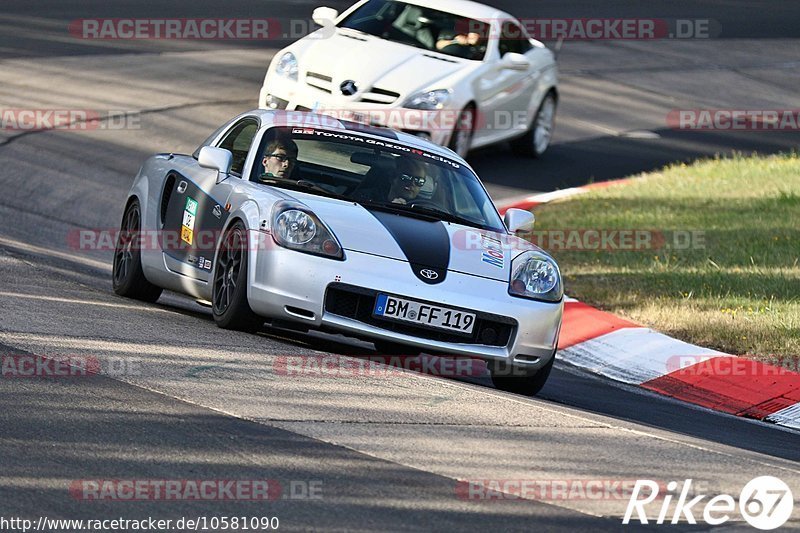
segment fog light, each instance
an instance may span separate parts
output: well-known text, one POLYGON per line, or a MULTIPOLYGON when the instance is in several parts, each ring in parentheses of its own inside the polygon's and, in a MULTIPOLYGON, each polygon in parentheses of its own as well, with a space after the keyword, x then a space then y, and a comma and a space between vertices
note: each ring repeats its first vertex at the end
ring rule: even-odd
POLYGON ((270 94, 265 96, 265 106, 270 109, 274 109, 285 110, 289 102, 270 94))

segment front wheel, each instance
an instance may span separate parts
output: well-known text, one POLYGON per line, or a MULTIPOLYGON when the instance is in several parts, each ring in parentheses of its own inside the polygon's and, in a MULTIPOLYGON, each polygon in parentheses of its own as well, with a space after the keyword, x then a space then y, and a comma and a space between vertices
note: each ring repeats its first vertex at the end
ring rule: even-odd
POLYGON ((551 141, 555 125, 556 103, 555 95, 550 91, 545 97, 539 107, 530 128, 522 137, 511 141, 511 146, 514 153, 531 157, 538 158, 542 156, 549 146, 551 141))
POLYGON ((475 125, 474 123, 476 114, 475 109, 471 106, 467 106, 460 112, 448 147, 459 155, 463 159, 465 159, 470 150, 475 125))
POLYGON ((539 393, 546 383, 555 361, 555 350, 553 355, 548 363, 536 371, 532 373, 514 365, 503 362, 491 364, 489 366, 492 382, 496 388, 504 391, 527 396, 533 396, 539 393))
POLYGON ((252 311, 247 300, 248 244, 247 230, 241 221, 236 221, 226 232, 221 242, 214 268, 212 292, 212 315, 217 325, 221 328, 252 332, 258 330, 263 324, 264 320, 252 311))
POLYGON ((119 295, 148 302, 155 302, 160 296, 162 292, 161 288, 151 283, 145 278, 141 263, 141 252, 139 240, 139 236, 141 229, 141 211, 138 200, 132 200, 124 213, 115 248, 113 260, 112 283, 114 292, 119 295))

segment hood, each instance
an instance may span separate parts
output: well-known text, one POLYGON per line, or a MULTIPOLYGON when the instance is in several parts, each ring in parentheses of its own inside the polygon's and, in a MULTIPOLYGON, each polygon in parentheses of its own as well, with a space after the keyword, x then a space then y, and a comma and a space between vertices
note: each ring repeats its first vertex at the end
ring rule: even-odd
POLYGON ((374 87, 400 94, 399 101, 462 69, 471 67, 471 62, 457 58, 450 60, 439 59, 437 54, 425 50, 346 30, 338 30, 331 38, 317 40, 297 50, 299 67, 304 74, 310 72, 332 77, 332 96, 346 102, 358 101, 363 95, 374 87), (359 91, 354 97, 344 97, 337 88, 344 80, 354 80, 359 91))
POLYGON ((539 250, 533 244, 515 237, 447 222, 424 220, 383 211, 371 211, 358 204, 299 192, 291 191, 290 195, 310 208, 335 234, 345 251, 355 251, 393 259, 410 263, 416 275, 418 268, 430 268, 439 272, 443 280, 447 272, 455 272, 502 281, 509 281, 511 261, 522 252, 528 250, 539 250))

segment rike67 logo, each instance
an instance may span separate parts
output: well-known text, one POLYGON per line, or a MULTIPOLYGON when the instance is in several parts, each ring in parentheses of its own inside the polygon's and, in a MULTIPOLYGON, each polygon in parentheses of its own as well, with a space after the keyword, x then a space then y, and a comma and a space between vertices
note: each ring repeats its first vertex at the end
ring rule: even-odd
POLYGON ((664 496, 658 493, 663 486, 651 480, 637 480, 630 498, 622 523, 627 525, 633 519, 647 525, 651 519, 657 524, 676 524, 682 521, 692 524, 698 523, 694 513, 702 513, 702 520, 707 524, 714 526, 729 522, 737 510, 748 524, 760 530, 773 530, 783 525, 791 516, 794 504, 793 495, 788 485, 778 478, 770 476, 762 476, 753 479, 746 484, 739 495, 738 504, 735 498, 727 493, 714 496, 702 503, 709 496, 704 494, 696 495, 692 494, 692 479, 686 479, 680 488, 678 482, 672 481, 667 484, 667 492, 664 496), (677 500, 670 516, 672 501, 677 494, 677 500), (658 499, 658 505, 647 507, 658 499), (657 507, 657 514, 648 514, 648 511, 655 511, 657 507))

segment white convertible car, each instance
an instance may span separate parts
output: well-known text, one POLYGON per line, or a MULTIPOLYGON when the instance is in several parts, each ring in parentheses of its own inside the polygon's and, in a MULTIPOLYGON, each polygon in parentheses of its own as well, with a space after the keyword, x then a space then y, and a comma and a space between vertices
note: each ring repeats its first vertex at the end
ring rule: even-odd
POLYGON ((127 198, 113 265, 113 285, 117 294, 154 302, 166 288, 212 302, 212 317, 221 328, 256 330, 267 320, 302 329, 320 329, 367 339, 382 353, 422 351, 484 359, 488 364, 497 387, 533 395, 543 386, 553 364, 563 311, 562 279, 555 261, 539 248, 513 234, 531 225, 533 217, 529 212, 510 209, 502 220, 476 175, 465 162, 450 151, 410 135, 305 113, 256 110, 237 116, 212 134, 192 155, 158 154, 145 161, 127 198))
POLYGON ((491 7, 465 0, 439 0, 435 3, 424 0, 362 0, 340 15, 333 8, 316 8, 312 19, 323 27, 277 53, 269 66, 259 98, 260 108, 316 111, 359 122, 399 129, 448 147, 464 158, 470 149, 509 140, 515 152, 538 157, 550 145, 558 98, 555 56, 540 42, 530 38, 517 18, 491 7))

